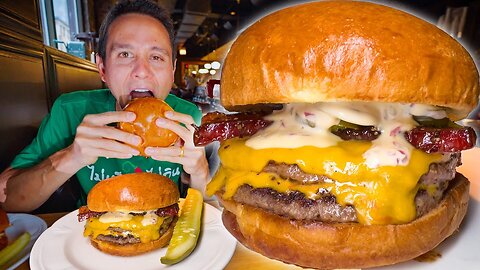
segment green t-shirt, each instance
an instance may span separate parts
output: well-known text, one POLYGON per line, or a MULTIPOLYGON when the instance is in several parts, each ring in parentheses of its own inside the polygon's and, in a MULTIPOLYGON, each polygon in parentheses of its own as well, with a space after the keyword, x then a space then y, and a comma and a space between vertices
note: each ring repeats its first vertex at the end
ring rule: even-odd
MULTIPOLYGON (((15 158, 11 164, 12 168, 26 168, 34 166, 58 151, 67 147, 73 142, 76 132, 77 127, 81 122, 85 115, 102 113, 115 110, 116 100, 108 89, 99 89, 101 90, 79 91, 61 95, 55 102, 50 113, 46 116, 42 122, 37 135, 32 142, 19 154, 15 158)), ((136 156, 129 159, 99 158, 95 163, 82 168, 78 171, 76 175, 85 194, 98 182, 116 175, 142 171, 147 172, 157 173, 168 177, 178 184, 182 168, 180 164, 154 160, 154 159, 136 156)), ((191 115, 196 123, 199 124, 201 120, 201 113, 195 105, 189 102, 169 94, 165 100, 175 111, 186 114, 191 115)))

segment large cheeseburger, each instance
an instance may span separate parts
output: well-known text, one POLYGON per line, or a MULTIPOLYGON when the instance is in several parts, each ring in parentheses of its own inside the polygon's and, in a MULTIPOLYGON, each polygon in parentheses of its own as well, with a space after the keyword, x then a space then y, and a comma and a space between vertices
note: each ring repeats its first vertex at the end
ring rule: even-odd
POLYGON ((278 11, 259 20, 243 32, 232 45, 224 64, 221 83, 221 103, 236 114, 213 113, 206 116, 195 134, 196 145, 204 145, 214 141, 222 141, 219 149, 220 167, 206 189, 208 194, 217 196, 224 206, 223 221, 227 229, 245 246, 268 257, 305 267, 322 268, 361 268, 392 264, 411 259, 432 249, 457 230, 466 212, 469 198, 469 181, 454 170, 460 163, 460 151, 474 147, 476 136, 472 129, 456 125, 454 121, 464 117, 477 105, 480 80, 474 62, 467 51, 455 40, 438 28, 414 16, 392 8, 371 3, 341 1, 310 2, 278 11))
POLYGON ((178 218, 178 209, 179 192, 175 183, 168 178, 161 175, 150 173, 135 173, 117 176, 102 181, 95 185, 88 194, 87 205, 79 209, 78 221, 87 220, 85 225, 84 236, 88 237, 92 245, 101 251, 109 254, 121 256, 132 256, 151 251, 166 246, 172 237, 174 226, 178 218))

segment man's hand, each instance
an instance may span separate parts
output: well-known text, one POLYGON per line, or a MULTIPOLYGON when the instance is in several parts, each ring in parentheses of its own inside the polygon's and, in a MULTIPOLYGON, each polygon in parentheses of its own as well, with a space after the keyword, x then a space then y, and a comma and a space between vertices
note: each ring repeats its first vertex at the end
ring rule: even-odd
POLYGON ((205 151, 204 147, 196 147, 193 142, 193 137, 194 129, 192 126, 194 123, 192 116, 176 112, 170 111, 165 113, 166 118, 158 118, 156 124, 160 127, 168 129, 176 133, 182 140, 174 145, 169 147, 147 147, 145 151, 146 154, 157 160, 168 161, 174 163, 178 163, 183 165, 183 170, 190 175, 191 181, 190 186, 203 191, 208 180, 209 174, 208 163, 205 156, 205 151), (179 125, 177 122, 184 124, 186 126, 179 125))
POLYGON ((61 171, 74 173, 84 166, 95 163, 99 157, 115 158, 126 159, 139 154, 139 151, 126 144, 135 145, 140 144, 141 140, 139 136, 128 133, 107 125, 118 122, 131 122, 135 120, 135 114, 131 112, 117 111, 97 114, 86 115, 83 120, 77 128, 77 132, 74 140, 72 144, 68 149, 69 154, 76 165, 59 168, 61 171))

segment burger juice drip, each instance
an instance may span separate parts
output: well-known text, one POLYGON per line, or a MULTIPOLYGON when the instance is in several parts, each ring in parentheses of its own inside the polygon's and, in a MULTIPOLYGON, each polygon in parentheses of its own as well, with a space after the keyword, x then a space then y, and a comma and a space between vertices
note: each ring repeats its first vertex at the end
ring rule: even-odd
POLYGON ((356 209, 359 222, 365 224, 397 224, 406 223, 414 219, 416 215, 414 199, 418 189, 418 179, 429 170, 429 164, 443 160, 442 154, 428 154, 414 148, 404 139, 404 132, 418 125, 411 115, 425 115, 441 118, 445 113, 433 106, 404 104, 335 102, 334 103, 298 104, 287 104, 283 109, 265 118, 274 122, 248 139, 233 139, 223 142, 219 152, 222 165, 207 189, 210 194, 224 186, 226 199, 234 195, 237 188, 246 183, 255 188, 269 187, 279 192, 301 191, 307 198, 314 199, 318 198, 320 190, 326 190, 336 197, 337 202, 342 205, 353 205, 356 209), (264 166, 273 160, 278 163, 296 164, 306 173, 324 175, 333 180, 306 185, 284 179, 273 173, 262 172, 264 166), (340 123, 341 121, 360 126, 373 126, 381 132, 377 139, 371 141, 344 141, 330 132, 329 128, 340 123))

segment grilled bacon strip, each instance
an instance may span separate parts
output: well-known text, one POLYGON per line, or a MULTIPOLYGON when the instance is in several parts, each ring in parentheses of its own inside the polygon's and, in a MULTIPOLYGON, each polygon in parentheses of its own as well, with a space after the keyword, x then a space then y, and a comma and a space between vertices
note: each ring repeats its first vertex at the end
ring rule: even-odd
POLYGON ((201 126, 195 127, 194 138, 194 144, 198 146, 202 146, 215 141, 223 141, 231 138, 238 137, 242 138, 243 137, 252 135, 271 124, 273 122, 263 119, 264 113, 249 113, 225 114, 217 112, 209 113, 203 117, 201 126))
MULTIPOLYGON (((200 146, 205 145, 214 141, 223 141, 231 138, 251 136, 273 122, 263 119, 264 114, 260 113, 240 113, 228 115, 217 112, 206 114, 202 120, 202 125, 199 127, 195 127, 194 143, 200 146)), ((454 128, 445 128, 417 127, 409 131, 405 132, 405 139, 416 148, 428 153, 457 152, 471 148, 475 145, 476 137, 474 130, 470 127, 454 128)), ((334 134, 345 140, 374 140, 381 134, 373 127, 366 127, 358 130, 347 128, 335 130, 334 134)))
MULTIPOLYGON (((96 212, 89 210, 87 206, 81 206, 79 209, 79 214, 77 215, 79 223, 90 218, 94 217, 98 217, 106 213, 107 212, 96 212)), ((159 208, 155 213, 157 215, 161 217, 173 216, 177 215, 179 211, 179 207, 178 204, 176 204, 163 208, 159 208)), ((134 215, 137 213, 133 213, 134 215)))
POLYGON ((178 215, 179 209, 178 203, 164 208, 161 208, 157 209, 156 214, 158 216, 163 217, 170 216, 174 216, 178 215))
POLYGON ((81 222, 94 217, 98 217, 102 215, 107 212, 98 212, 90 211, 87 206, 81 206, 79 209, 79 213, 77 216, 79 222, 81 222))
POLYGON ((475 131, 471 127, 453 128, 439 128, 417 127, 405 133, 405 139, 416 148, 428 153, 449 152, 457 152, 475 147, 476 137, 475 131))

